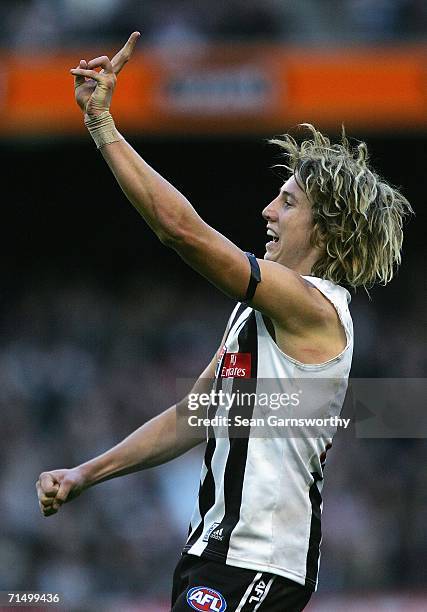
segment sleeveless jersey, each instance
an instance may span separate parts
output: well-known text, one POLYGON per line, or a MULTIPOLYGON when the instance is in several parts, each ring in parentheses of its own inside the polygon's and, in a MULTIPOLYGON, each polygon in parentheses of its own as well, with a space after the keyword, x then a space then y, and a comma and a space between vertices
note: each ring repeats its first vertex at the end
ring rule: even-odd
MULTIPOLYGON (((201 474, 198 499, 192 517, 185 552, 233 566, 280 575, 312 589, 316 589, 320 556, 323 467, 326 453, 336 429, 310 426, 304 436, 304 428, 296 436, 267 434, 262 437, 255 436, 255 430, 249 426, 244 437, 236 437, 233 427, 226 429, 210 428, 201 474)), ((268 379, 274 379, 284 389, 302 379, 309 379, 309 388, 314 391, 304 405, 304 415, 315 414, 319 404, 327 405, 326 415, 339 416, 346 393, 353 348, 353 328, 348 306, 350 296, 347 290, 326 280, 306 275, 305 280, 319 289, 335 307, 346 335, 346 347, 338 356, 320 364, 303 364, 282 352, 267 330, 262 314, 243 304, 238 304, 230 317, 229 328, 217 365, 215 385, 224 391, 237 392, 244 379, 244 390, 259 393, 268 388, 268 379)), ((253 402, 251 418, 265 417, 266 409, 253 402)), ((234 408, 225 410, 231 418, 234 408)), ((298 408, 294 408, 292 416, 298 416, 298 408)))

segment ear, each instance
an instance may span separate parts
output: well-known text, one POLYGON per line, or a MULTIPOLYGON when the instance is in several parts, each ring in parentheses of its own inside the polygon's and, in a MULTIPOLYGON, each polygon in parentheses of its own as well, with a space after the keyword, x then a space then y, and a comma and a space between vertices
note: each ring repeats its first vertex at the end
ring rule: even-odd
POLYGON ((319 250, 319 254, 323 254, 325 252, 326 242, 326 231, 322 227, 319 221, 315 221, 311 232, 310 239, 310 245, 319 250))

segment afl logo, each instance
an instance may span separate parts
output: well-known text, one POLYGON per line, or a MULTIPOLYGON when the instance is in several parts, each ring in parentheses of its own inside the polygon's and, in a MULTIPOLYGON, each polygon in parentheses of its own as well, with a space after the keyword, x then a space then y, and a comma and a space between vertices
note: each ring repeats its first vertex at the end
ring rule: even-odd
POLYGON ((187 594, 187 603, 195 610, 203 612, 224 612, 227 607, 226 601, 220 593, 208 587, 198 586, 190 589, 187 594))

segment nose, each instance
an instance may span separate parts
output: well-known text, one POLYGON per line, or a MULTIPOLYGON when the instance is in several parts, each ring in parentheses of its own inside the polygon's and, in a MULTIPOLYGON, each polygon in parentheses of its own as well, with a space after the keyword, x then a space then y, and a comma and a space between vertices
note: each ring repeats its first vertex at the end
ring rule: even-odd
POLYGON ((263 218, 267 221, 276 221, 278 217, 278 214, 276 208, 277 198, 276 198, 266 206, 262 212, 262 214, 263 218))

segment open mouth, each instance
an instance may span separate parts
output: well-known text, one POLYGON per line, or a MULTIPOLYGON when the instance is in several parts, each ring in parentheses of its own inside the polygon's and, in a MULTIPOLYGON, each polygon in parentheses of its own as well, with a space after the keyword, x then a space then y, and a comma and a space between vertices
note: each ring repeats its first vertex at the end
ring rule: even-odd
POLYGON ((267 231, 267 235, 270 239, 266 246, 271 246, 271 245, 276 243, 279 241, 279 237, 274 231, 269 228, 267 231))

